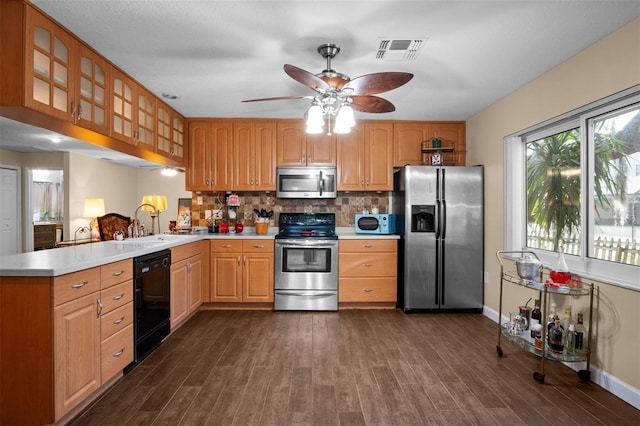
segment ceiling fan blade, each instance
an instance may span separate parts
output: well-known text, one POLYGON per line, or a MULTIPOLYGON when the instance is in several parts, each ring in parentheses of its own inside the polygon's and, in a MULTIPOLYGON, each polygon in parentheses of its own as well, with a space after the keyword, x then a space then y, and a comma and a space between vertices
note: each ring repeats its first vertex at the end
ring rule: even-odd
POLYGON ((364 75, 354 78, 345 85, 344 89, 348 88, 353 90, 353 95, 372 95, 382 93, 402 86, 413 78, 413 74, 400 72, 383 72, 364 75))
POLYGON ((285 64, 284 67, 285 72, 292 78, 302 84, 309 87, 314 90, 319 92, 330 89, 330 87, 325 81, 313 74, 300 68, 293 66, 294 65, 285 64))
POLYGON ((351 106, 355 111, 371 113, 382 113, 391 112, 395 111, 395 106, 390 102, 382 98, 375 96, 368 95, 364 96, 350 96, 351 101, 351 106))
POLYGON ((274 97, 266 98, 254 99, 244 100, 241 102, 251 102, 268 101, 281 100, 302 99, 303 99, 307 98, 312 100, 313 96, 283 96, 281 97, 274 97))

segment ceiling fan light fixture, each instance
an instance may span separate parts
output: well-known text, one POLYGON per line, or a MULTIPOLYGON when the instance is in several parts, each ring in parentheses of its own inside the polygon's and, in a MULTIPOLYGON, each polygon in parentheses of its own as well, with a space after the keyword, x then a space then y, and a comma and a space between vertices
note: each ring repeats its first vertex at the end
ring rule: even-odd
POLYGON ((323 109, 316 100, 314 101, 311 106, 307 112, 307 117, 306 124, 308 128, 322 128, 324 125, 324 121, 323 117, 324 113, 323 109))
POLYGON ((354 112, 347 100, 345 102, 338 112, 336 119, 336 124, 339 122, 350 128, 356 124, 354 117, 354 112))

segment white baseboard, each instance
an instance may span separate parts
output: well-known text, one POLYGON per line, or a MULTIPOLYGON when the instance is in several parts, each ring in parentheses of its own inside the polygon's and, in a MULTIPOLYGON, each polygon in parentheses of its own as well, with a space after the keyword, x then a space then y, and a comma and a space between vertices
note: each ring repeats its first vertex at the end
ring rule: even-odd
MULTIPOLYGON (((592 364, 590 367, 590 380, 636 408, 640 410, 640 390, 632 386, 592 364)), ((483 311, 483 315, 495 322, 498 323, 498 312, 484 306, 483 311)), ((562 363, 576 371, 586 368, 586 363, 583 362, 579 363, 562 363)), ((503 315, 502 322, 508 321, 508 318, 503 315)))

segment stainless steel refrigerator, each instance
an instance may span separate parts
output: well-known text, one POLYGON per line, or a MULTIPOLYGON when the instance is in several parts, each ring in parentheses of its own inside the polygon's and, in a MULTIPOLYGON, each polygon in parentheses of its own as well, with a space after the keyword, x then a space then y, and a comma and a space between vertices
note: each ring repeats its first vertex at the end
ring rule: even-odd
POLYGON ((484 250, 483 213, 483 166, 466 167, 454 166, 407 166, 396 171, 391 212, 399 215, 397 225, 402 236, 400 247, 398 304, 405 312, 447 310, 473 312, 481 312, 483 305, 483 276, 484 250))

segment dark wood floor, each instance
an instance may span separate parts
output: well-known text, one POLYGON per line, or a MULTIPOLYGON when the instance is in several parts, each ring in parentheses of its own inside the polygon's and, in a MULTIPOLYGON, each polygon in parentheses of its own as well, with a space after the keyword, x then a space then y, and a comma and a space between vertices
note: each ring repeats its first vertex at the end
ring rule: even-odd
POLYGON ((153 353, 75 421, 77 425, 165 424, 170 425, 556 425, 640 425, 640 412, 593 383, 582 383, 575 372, 559 363, 547 362, 545 384, 537 384, 531 376, 539 369, 539 359, 512 343, 502 340, 503 359, 496 355, 497 326, 484 316, 475 314, 405 314, 400 311, 367 311, 354 310, 326 313, 243 311, 201 311, 180 328, 153 353))

